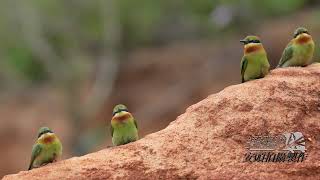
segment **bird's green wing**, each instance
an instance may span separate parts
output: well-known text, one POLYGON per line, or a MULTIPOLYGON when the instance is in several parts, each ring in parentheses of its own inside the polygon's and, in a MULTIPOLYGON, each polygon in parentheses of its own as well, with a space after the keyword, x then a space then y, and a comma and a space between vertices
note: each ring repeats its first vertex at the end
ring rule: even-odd
POLYGON ((113 137, 114 128, 113 128, 111 124, 110 127, 111 137, 113 137))
POLYGON ((138 130, 138 128, 137 121, 134 119, 133 118, 135 126, 138 130))
POLYGON ((293 49, 291 43, 289 43, 287 47, 286 47, 284 51, 277 67, 280 67, 286 62, 290 59, 292 58, 293 54, 293 49))
POLYGON ((244 81, 244 74, 247 67, 248 62, 247 58, 243 57, 241 61, 241 70, 242 84, 244 81))
POLYGON ((35 144, 32 149, 32 152, 30 164, 28 170, 31 170, 32 169, 32 165, 34 161, 39 154, 41 153, 42 147, 40 144, 35 144))

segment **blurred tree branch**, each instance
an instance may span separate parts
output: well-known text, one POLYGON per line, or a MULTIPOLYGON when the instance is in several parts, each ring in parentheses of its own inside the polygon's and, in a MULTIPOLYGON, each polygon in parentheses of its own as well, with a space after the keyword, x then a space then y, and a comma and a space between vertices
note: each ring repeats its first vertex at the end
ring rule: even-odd
MULTIPOLYGON (((121 37, 121 30, 119 17, 118 12, 118 8, 115 0, 100 0, 100 8, 104 26, 103 49, 100 56, 98 57, 96 65, 95 79, 93 85, 90 96, 86 104, 86 110, 95 111, 101 108, 110 95, 112 91, 114 82, 117 76, 119 65, 119 57, 121 37)), ((96 114, 97 112, 92 113, 96 114)))
MULTIPOLYGON (((117 76, 119 65, 119 54, 121 47, 121 31, 118 12, 118 8, 115 0, 107 0, 109 1, 99 0, 99 9, 102 21, 101 23, 104 24, 104 28, 102 36, 102 50, 99 51, 99 54, 95 64, 96 69, 93 84, 88 93, 84 102, 80 108, 76 102, 76 104, 72 103, 73 115, 75 120, 74 124, 76 132, 74 138, 78 140, 76 140, 76 149, 77 153, 82 154, 88 151, 91 147, 87 147, 88 144, 94 145, 97 143, 89 143, 85 142, 88 138, 79 135, 86 130, 84 126, 89 121, 93 119, 98 112, 103 106, 109 97, 113 89, 113 85, 115 80, 117 76), (87 146, 83 146, 82 144, 87 145, 87 146)), ((98 139, 88 139, 91 141, 97 141, 98 139)), ((73 91, 69 91, 69 95, 73 96, 72 95, 73 91)), ((74 97, 76 98, 70 102, 75 102, 78 98, 74 97)), ((90 133, 88 135, 92 136, 90 133)))

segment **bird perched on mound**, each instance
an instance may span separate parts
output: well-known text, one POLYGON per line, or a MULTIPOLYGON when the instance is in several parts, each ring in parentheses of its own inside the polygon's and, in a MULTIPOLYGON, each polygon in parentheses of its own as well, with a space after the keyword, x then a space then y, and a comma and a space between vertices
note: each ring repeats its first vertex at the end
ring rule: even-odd
POLYGON ((268 74, 270 66, 268 61, 266 52, 260 40, 257 36, 248 36, 244 39, 239 41, 244 44, 244 55, 241 61, 241 70, 242 82, 244 82, 255 79, 264 77, 264 76, 268 74))
POLYGON ((114 146, 122 145, 131 142, 138 140, 138 129, 136 120, 134 118, 125 105, 119 104, 114 107, 113 112, 113 116, 111 122, 111 130, 112 142, 114 146))
POLYGON ((277 67, 301 66, 305 66, 311 63, 314 51, 314 42, 311 35, 309 33, 307 29, 302 27, 300 27, 296 29, 294 33, 294 37, 289 43, 286 47, 283 53, 279 63, 277 67))
POLYGON ((35 144, 33 145, 31 159, 30 164, 28 170, 42 166, 55 161, 61 156, 62 152, 62 145, 60 141, 56 135, 47 127, 43 127, 39 129, 38 134, 38 138, 35 144))

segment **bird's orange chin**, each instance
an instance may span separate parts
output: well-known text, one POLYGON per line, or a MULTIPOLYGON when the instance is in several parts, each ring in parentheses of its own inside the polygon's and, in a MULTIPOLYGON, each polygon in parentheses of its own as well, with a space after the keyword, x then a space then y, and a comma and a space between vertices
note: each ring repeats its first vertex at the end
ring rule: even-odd
POLYGON ((51 143, 55 140, 55 136, 53 135, 44 135, 46 136, 41 139, 42 143, 46 144, 50 144, 51 143))
POLYGON ((246 54, 259 51, 263 49, 262 45, 260 44, 254 44, 252 45, 246 45, 244 49, 244 53, 246 54))
POLYGON ((126 114, 118 115, 114 116, 112 119, 112 120, 117 121, 119 122, 124 121, 132 117, 133 116, 129 113, 124 113, 126 114))
POLYGON ((311 40, 311 36, 307 34, 302 34, 304 35, 300 35, 297 39, 297 43, 299 44, 303 44, 309 42, 311 40))

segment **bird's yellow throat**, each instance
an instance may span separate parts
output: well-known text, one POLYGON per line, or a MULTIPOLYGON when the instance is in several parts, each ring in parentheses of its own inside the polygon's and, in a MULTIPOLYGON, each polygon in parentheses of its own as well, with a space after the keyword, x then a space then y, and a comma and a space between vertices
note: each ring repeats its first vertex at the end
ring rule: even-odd
POLYGON ((44 144, 49 144, 55 141, 56 139, 56 137, 54 133, 47 133, 43 135, 37 140, 41 143, 44 144))

